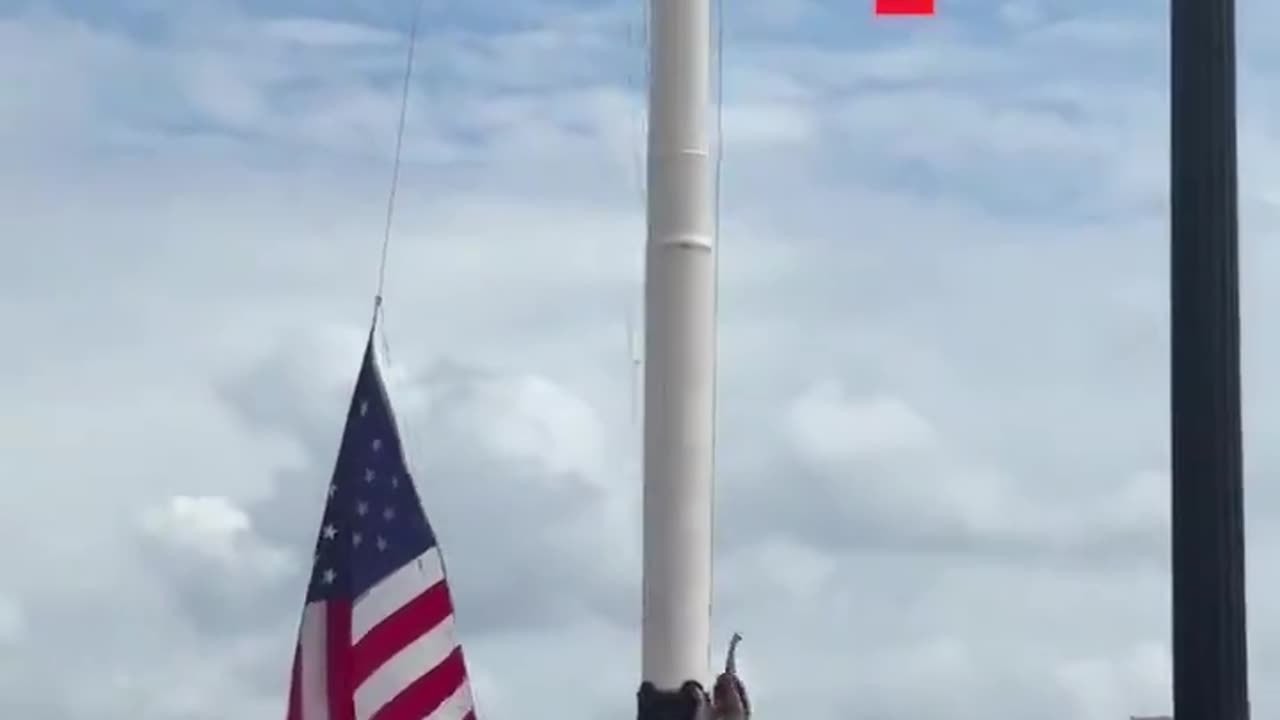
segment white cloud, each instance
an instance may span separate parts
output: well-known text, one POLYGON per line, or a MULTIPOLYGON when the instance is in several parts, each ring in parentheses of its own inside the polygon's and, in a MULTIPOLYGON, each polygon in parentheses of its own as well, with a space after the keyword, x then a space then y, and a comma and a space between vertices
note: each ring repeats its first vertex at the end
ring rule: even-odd
POLYGON ((393 32, 356 24, 316 18, 296 17, 264 21, 262 29, 264 33, 297 45, 313 47, 391 46, 397 47, 401 38, 393 32))
POLYGON ((891 397, 874 397, 859 401, 845 398, 843 390, 838 384, 829 382, 816 385, 795 400, 786 419, 794 441, 804 453, 819 462, 835 462, 868 454, 926 449, 934 443, 934 432, 926 420, 900 399, 891 397))
POLYGON ((208 561, 232 577, 231 582, 242 582, 241 574, 251 577, 258 575, 277 576, 290 568, 290 557, 275 549, 255 544, 251 519, 246 512, 224 497, 178 497, 173 498, 165 505, 148 510, 142 517, 142 529, 149 539, 167 549, 183 555, 186 560, 208 561))
POLYGON ((1118 657, 1086 658, 1066 663, 1057 674, 1058 682, 1075 697, 1076 709, 1083 717, 1121 717, 1135 714, 1135 705, 1158 710, 1169 705, 1171 698, 1168 683, 1172 670, 1168 646, 1143 644, 1132 648, 1118 657))
POLYGON ((0 592, 0 646, 12 645, 23 639, 25 628, 24 611, 18 600, 0 592))

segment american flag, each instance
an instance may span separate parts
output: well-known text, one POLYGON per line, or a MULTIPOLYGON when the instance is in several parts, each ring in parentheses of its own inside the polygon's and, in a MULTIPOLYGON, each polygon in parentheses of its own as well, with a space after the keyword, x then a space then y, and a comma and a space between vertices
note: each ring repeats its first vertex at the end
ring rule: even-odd
POLYGON ((462 651, 455 633, 453 607, 439 548, 409 473, 371 340, 367 346, 349 410, 321 524, 294 658, 287 720, 476 720, 473 700, 462 651))

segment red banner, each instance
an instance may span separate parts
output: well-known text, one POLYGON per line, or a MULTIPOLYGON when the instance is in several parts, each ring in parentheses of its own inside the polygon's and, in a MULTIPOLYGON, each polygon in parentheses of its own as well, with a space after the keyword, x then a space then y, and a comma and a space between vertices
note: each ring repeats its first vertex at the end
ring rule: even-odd
POLYGON ((875 15, 884 15, 931 16, 935 11, 935 0, 875 0, 875 15))

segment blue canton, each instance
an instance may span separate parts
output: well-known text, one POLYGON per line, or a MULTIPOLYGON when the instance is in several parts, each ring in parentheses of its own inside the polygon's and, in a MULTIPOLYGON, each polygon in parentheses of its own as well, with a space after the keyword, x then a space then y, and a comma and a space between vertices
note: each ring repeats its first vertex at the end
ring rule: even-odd
POLYGON ((392 411, 370 342, 366 348, 343 434, 315 552, 315 562, 306 601, 344 600, 352 603, 372 587, 437 544, 435 535, 428 521, 407 468, 392 411))

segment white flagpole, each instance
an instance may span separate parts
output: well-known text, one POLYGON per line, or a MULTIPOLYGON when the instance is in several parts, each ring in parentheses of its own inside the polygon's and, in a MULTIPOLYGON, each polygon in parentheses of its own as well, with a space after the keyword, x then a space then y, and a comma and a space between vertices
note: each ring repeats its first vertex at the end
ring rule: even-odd
POLYGON ((711 91, 711 0, 650 0, 650 61, 644 391, 644 530, 641 719, 693 717, 674 707, 689 682, 705 683, 710 673, 710 635, 715 339, 715 231, 709 122, 711 91))

